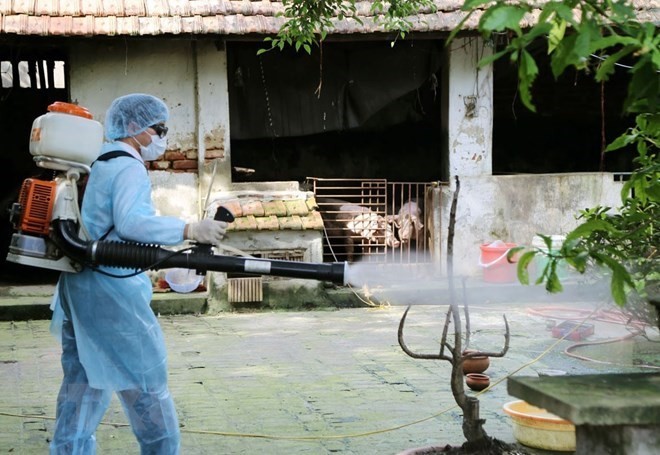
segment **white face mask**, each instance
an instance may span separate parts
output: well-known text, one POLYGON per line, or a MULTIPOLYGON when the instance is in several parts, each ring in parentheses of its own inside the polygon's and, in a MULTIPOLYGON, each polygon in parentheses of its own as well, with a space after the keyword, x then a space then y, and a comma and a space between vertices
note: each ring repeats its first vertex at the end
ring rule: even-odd
POLYGON ((156 135, 151 135, 151 142, 148 146, 144 146, 138 141, 134 138, 140 147, 140 152, 142 157, 144 161, 152 161, 157 159, 165 153, 167 145, 167 138, 165 137, 161 138, 160 136, 156 135))

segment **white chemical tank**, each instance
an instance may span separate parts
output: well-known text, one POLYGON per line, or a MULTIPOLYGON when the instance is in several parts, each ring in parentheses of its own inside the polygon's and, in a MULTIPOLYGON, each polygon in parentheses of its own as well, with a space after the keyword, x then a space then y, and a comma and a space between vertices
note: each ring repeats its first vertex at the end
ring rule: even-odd
POLYGON ((49 112, 35 119, 33 123, 30 136, 29 151, 34 156, 44 156, 89 165, 99 156, 103 142, 103 126, 97 121, 93 120, 92 114, 85 108, 71 103, 56 102, 47 107, 49 112))

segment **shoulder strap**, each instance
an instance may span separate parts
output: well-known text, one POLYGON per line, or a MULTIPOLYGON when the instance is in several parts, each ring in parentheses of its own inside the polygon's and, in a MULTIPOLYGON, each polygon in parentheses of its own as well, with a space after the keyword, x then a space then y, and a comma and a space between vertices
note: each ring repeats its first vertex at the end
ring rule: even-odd
POLYGON ((110 233, 114 229, 114 225, 110 227, 98 240, 102 241, 105 240, 110 233))
POLYGON ((129 153, 124 151, 118 150, 117 151, 113 151, 107 152, 99 156, 92 164, 92 166, 98 161, 107 161, 114 158, 122 156, 130 157, 137 160, 137 158, 129 153))

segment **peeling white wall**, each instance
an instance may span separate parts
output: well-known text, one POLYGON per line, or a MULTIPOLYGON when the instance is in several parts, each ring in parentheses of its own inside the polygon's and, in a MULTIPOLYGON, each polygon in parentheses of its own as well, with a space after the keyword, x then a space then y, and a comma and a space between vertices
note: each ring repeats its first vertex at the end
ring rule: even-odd
POLYGON ((167 171, 152 171, 149 173, 152 184, 152 199, 159 215, 173 216, 181 218, 188 222, 194 221, 198 219, 197 185, 198 179, 197 175, 193 173, 178 173, 174 174, 167 171))
POLYGON ((482 59, 492 54, 492 48, 479 37, 456 38, 447 50, 443 72, 443 130, 445 131, 447 143, 444 148, 448 151, 448 176, 458 175, 463 176, 490 175, 492 171, 492 141, 493 89, 492 64, 480 69, 476 64, 482 59))
MULTIPOLYGON (((71 98, 90 110, 96 119, 103 122, 107 108, 116 97, 135 92, 149 93, 164 100, 170 111, 168 139, 168 151, 197 154, 200 164, 207 148, 223 148, 225 156, 218 167, 215 182, 225 188, 230 180, 229 147, 229 114, 226 72, 226 54, 223 48, 218 49, 213 40, 180 40, 147 39, 141 40, 76 41, 70 45, 70 82, 71 98)), ((200 212, 199 180, 196 173, 152 171, 153 197, 157 209, 160 214, 178 216, 187 219, 195 219, 200 212)))
POLYGON ((196 43, 197 81, 199 116, 199 123, 198 138, 200 145, 201 189, 204 200, 208 191, 208 186, 212 185, 212 192, 226 190, 231 186, 230 131, 227 61, 225 49, 219 49, 213 41, 200 41, 196 43), (203 157, 208 149, 213 149, 215 157, 218 153, 217 148, 222 148, 222 157, 215 160, 211 164, 204 167, 203 157))

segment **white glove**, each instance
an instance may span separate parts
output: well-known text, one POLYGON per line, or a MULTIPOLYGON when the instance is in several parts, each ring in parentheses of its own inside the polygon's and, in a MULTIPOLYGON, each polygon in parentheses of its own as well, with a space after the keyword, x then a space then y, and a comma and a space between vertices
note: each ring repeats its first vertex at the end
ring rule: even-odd
POLYGON ((192 240, 205 244, 218 245, 225 235, 228 224, 222 221, 216 221, 212 219, 205 219, 198 222, 191 223, 186 226, 186 238, 192 240))

